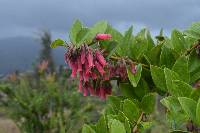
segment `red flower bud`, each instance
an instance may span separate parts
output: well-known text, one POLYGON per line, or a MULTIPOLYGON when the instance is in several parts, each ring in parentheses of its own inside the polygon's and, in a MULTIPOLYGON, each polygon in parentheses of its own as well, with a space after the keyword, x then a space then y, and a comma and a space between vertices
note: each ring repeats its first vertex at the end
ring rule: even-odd
POLYGON ((136 70, 137 72, 136 67, 133 63, 131 66, 131 70, 132 74, 136 74, 136 70))
POLYGON ((112 38, 111 34, 97 34, 95 38, 97 39, 95 40, 108 40, 112 38))
POLYGON ((96 57, 99 62, 103 67, 107 64, 105 59, 100 52, 101 51, 96 51, 95 53, 96 57))

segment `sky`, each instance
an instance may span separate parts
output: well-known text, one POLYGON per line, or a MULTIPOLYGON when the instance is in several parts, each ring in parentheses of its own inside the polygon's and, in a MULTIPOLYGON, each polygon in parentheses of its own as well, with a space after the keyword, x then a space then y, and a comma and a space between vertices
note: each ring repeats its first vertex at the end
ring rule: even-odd
POLYGON ((200 21, 200 0, 97 0, 30 0, 0 0, 0 39, 4 38, 20 36, 33 36, 37 34, 40 30, 47 29, 52 32, 54 38, 68 38, 68 31, 70 27, 75 19, 79 19, 87 26, 91 26, 96 22, 100 20, 106 20, 114 27, 123 32, 130 26, 133 25, 136 33, 139 29, 145 27, 149 28, 154 35, 158 34, 160 29, 163 28, 166 35, 169 35, 171 30, 174 28, 177 28, 182 30, 188 27, 191 23, 196 21, 200 21))

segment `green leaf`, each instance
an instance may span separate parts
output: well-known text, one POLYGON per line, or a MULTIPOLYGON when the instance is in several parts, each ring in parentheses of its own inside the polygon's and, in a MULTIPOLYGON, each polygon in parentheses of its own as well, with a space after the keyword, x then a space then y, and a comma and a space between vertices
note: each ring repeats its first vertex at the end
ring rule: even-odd
POLYGON ((166 66, 167 68, 171 68, 173 65, 176 59, 175 60, 175 56, 174 53, 172 49, 168 48, 167 47, 163 45, 160 57, 160 65, 162 66, 166 66))
POLYGON ((178 97, 186 97, 190 96, 193 89, 190 85, 182 81, 178 80, 174 80, 172 81, 173 83, 173 88, 171 88, 171 94, 178 97))
POLYGON ((120 103, 120 99, 118 97, 114 96, 109 96, 107 100, 108 103, 111 107, 112 105, 112 109, 113 108, 115 112, 118 112, 120 103))
POLYGON ((146 36, 147 31, 146 29, 142 29, 135 37, 134 36, 131 42, 130 40, 130 48, 126 49, 128 50, 124 52, 127 53, 127 51, 130 51, 130 55, 132 59, 139 60, 140 60, 147 51, 148 47, 149 48, 148 44, 147 35, 146 36))
POLYGON ((186 44, 186 42, 184 38, 182 33, 177 30, 173 30, 171 36, 171 41, 173 45, 175 51, 179 53, 181 53, 185 51, 188 47, 186 44))
POLYGON ((196 122, 196 112, 197 102, 189 98, 185 97, 179 97, 178 99, 183 109, 190 118, 195 122, 196 122))
POLYGON ((133 123, 135 121, 139 118, 139 112, 140 112, 136 104, 131 101, 127 99, 125 101, 124 99, 123 107, 123 111, 124 113, 130 121, 131 122, 133 123))
POLYGON ((175 72, 167 68, 164 69, 164 70, 166 82, 167 88, 170 94, 173 94, 173 80, 179 80, 180 79, 179 75, 175 72))
POLYGON ((158 88, 163 91, 166 91, 167 87, 166 86, 166 82, 165 77, 164 70, 159 67, 155 66, 150 65, 152 66, 150 66, 151 74, 153 81, 157 88, 158 88))
POLYGON ((167 120, 169 123, 172 129, 181 129, 185 124, 188 120, 189 118, 188 117, 183 110, 179 111, 173 112, 168 111, 166 112, 166 116, 167 120))
POLYGON ((189 69, 188 64, 188 58, 186 56, 182 56, 178 58, 175 63, 172 69, 173 71, 177 72, 182 80, 188 83, 189 83, 190 79, 189 69))
POLYGON ((136 87, 141 77, 142 67, 141 63, 140 65, 139 63, 136 68, 136 74, 132 74, 131 70, 130 69, 130 68, 127 69, 128 77, 130 81, 134 88, 135 87, 136 87))
POLYGON ((84 38, 87 34, 89 32, 89 28, 85 28, 85 27, 81 29, 78 33, 76 39, 77 45, 82 45, 80 44, 84 43, 84 38))
POLYGON ((110 133, 126 133, 126 132, 123 122, 122 124, 119 120, 113 119, 111 122, 110 129, 110 133))
POLYGON ((133 87, 134 92, 135 94, 138 98, 138 100, 142 100, 142 99, 144 96, 145 95, 148 93, 149 89, 149 87, 147 83, 144 79, 141 79, 138 84, 137 87, 133 87))
POLYGON ((76 20, 73 24, 69 32, 70 42, 71 40, 72 44, 76 45, 77 43, 76 38, 77 40, 77 35, 80 31, 82 29, 82 25, 80 21, 78 20, 76 20))
POLYGON ((142 108, 145 113, 149 114, 153 112, 155 108, 155 103, 156 99, 155 98, 155 94, 154 93, 150 93, 146 95, 142 98, 141 104, 142 108))
POLYGON ((196 109, 196 117, 198 125, 200 125, 200 98, 199 98, 196 109))
POLYGON ((200 22, 194 22, 196 23, 192 23, 192 25, 185 31, 184 32, 186 35, 192 38, 196 39, 200 39, 200 22))
POLYGON ((198 101, 198 100, 200 97, 200 89, 193 89, 190 95, 190 99, 191 98, 196 101, 198 101))
POLYGON ((92 42, 92 41, 95 37, 97 33, 105 33, 108 25, 109 24, 105 21, 99 21, 101 22, 97 22, 93 27, 92 26, 86 35, 83 40, 84 40, 88 43, 92 42))
POLYGON ((162 45, 156 45, 156 46, 152 48, 149 52, 146 53, 146 59, 147 57, 151 65, 159 65, 160 58, 161 50, 162 45))
POLYGON ((112 35, 112 40, 119 42, 121 41, 123 37, 121 33, 115 29, 110 25, 108 25, 106 32, 107 33, 112 35))
POLYGON ((53 41, 50 46, 51 48, 55 48, 59 46, 65 46, 65 42, 61 39, 57 39, 53 41))
POLYGON ((120 82, 119 87, 124 97, 125 96, 126 96, 130 98, 135 99, 142 100, 143 96, 149 91, 148 85, 144 79, 141 79, 138 84, 137 87, 133 87, 130 83, 121 83, 120 82))
POLYGON ((123 95, 124 96, 125 96, 129 97, 134 98, 136 94, 135 94, 133 86, 129 83, 121 83, 120 82, 119 87, 123 95))
POLYGON ((148 29, 146 33, 148 33, 145 35, 147 35, 148 49, 146 50, 151 50, 155 45, 150 33, 148 29))
POLYGON ((82 133, 95 133, 95 132, 89 125, 85 124, 84 124, 82 129, 82 133))
POLYGON ((189 59, 189 65, 190 79, 190 83, 194 83, 196 80, 200 79, 200 60, 196 53, 196 51, 194 51, 190 54, 189 59))
POLYGON ((170 131, 170 133, 189 133, 187 131, 177 130, 173 130, 175 131, 170 131))
POLYGON ((118 119, 124 124, 126 131, 126 133, 131 133, 131 128, 130 123, 128 119, 122 111, 119 111, 118 115, 118 119))
POLYGON ((169 111, 174 112, 178 112, 182 109, 180 104, 177 98, 178 97, 171 96, 169 96, 164 98, 160 101, 169 111))
POLYGON ((101 119, 99 119, 97 124, 96 125, 96 133, 108 133, 107 125, 106 120, 104 115, 99 118, 101 119))
POLYGON ((131 40, 132 40, 132 36, 133 28, 132 26, 126 31, 124 36, 120 42, 117 46, 116 49, 116 53, 121 56, 129 55, 130 54, 126 52, 129 52, 127 50, 129 49, 131 40))

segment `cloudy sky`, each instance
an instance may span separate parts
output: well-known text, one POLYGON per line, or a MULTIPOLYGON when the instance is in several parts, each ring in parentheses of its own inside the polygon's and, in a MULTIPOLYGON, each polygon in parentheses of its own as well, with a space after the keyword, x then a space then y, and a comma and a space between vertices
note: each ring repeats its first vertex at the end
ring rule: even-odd
POLYGON ((113 26, 121 31, 123 31, 133 24, 136 32, 142 27, 147 27, 151 30, 153 34, 157 34, 160 28, 164 28, 165 33, 168 34, 171 29, 175 28, 183 29, 190 25, 193 21, 200 21, 200 0, 97 0, 31 0, 0 0, 0 38, 4 38, 18 36, 34 36, 39 30, 44 29, 48 29, 52 32, 54 37, 59 37, 63 38, 66 36, 71 24, 72 24, 74 19, 80 19, 85 25, 89 26, 100 20, 106 20, 113 25, 113 26))

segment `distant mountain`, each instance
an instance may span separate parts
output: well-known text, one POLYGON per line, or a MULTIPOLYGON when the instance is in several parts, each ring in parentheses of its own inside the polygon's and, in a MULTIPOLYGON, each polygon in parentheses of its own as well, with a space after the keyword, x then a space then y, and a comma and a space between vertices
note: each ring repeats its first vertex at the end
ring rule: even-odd
MULTIPOLYGON (((15 70, 23 71, 24 70, 31 69, 33 65, 34 61, 35 63, 37 58, 38 58, 40 49, 41 47, 39 41, 33 38, 25 37, 14 37, 12 38, 0 39, 0 74, 6 74, 15 70)), ((64 54, 64 49, 62 48, 58 48, 53 50, 53 54, 56 64, 59 65, 64 64, 63 56, 64 54)))

